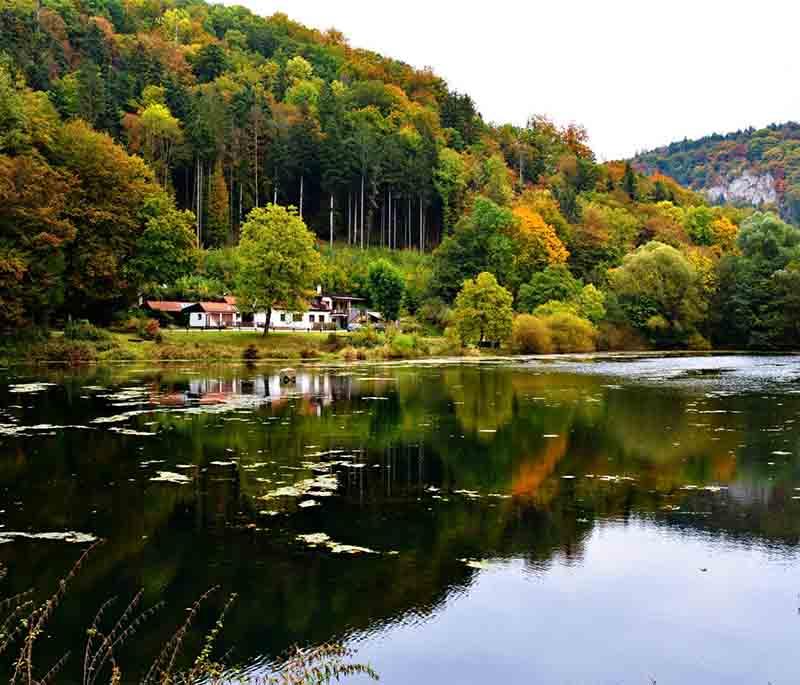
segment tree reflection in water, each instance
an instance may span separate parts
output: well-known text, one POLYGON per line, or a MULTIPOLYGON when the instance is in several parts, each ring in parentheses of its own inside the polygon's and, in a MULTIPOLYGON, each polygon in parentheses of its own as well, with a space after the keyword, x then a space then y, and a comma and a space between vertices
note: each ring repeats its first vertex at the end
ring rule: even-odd
MULTIPOLYGON (((301 369, 294 384, 283 384, 276 373, 242 369, 106 369, 52 375, 53 386, 23 396, 3 389, 1 423, 8 428, 0 443, 1 543, 4 532, 73 530, 95 533, 108 541, 79 578, 42 651, 57 658, 90 621, 99 604, 110 595, 131 596, 141 586, 151 604, 163 598, 175 613, 141 634, 128 658, 145 665, 158 650, 179 613, 213 583, 243 597, 227 620, 224 637, 238 663, 268 664, 292 646, 378 634, 403 620, 445 612, 449 598, 468 593, 480 569, 464 564, 465 559, 512 560, 541 575, 555 563, 581 565, 587 541, 604 522, 647 521, 678 534, 706 534, 779 547, 796 545, 800 525, 796 457, 798 397, 779 387, 739 393, 709 393, 705 386, 619 382, 602 375, 508 366, 449 366, 301 369), (339 486, 332 496, 264 497, 270 493, 325 473, 336 475, 339 486), (297 535, 321 532, 340 543, 368 548, 377 553, 350 556, 304 545, 297 535), (189 476, 187 486, 152 481, 157 470, 189 476), (122 415, 121 420, 96 424, 97 418, 122 415), (310 498, 320 506, 300 508, 310 498)), ((80 551, 68 544, 16 540, 0 545, 0 563, 8 568, 3 594, 52 586, 80 551)))

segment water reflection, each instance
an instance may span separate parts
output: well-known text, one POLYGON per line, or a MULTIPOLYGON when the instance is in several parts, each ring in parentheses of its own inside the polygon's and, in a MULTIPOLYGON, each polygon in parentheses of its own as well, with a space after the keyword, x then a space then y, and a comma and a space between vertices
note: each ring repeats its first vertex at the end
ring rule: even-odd
MULTIPOLYGON (((453 365, 444 367, 300 368, 295 383, 284 383, 279 373, 233 368, 96 371, 52 376, 53 385, 17 393, 12 386, 43 379, 10 377, 0 391, 0 543, 4 532, 80 531, 109 540, 79 578, 45 651, 56 659, 89 622, 100 603, 112 593, 127 597, 143 586, 151 603, 164 597, 169 608, 128 657, 142 667, 195 598, 215 583, 244 597, 225 626, 235 660, 259 669, 293 645, 352 638, 377 660, 388 682, 402 682, 411 658, 437 672, 431 653, 441 630, 457 631, 460 620, 479 626, 494 614, 480 599, 487 583, 494 588, 508 620, 521 627, 528 612, 543 610, 541 594, 519 589, 518 574, 542 584, 562 584, 575 573, 604 587, 606 576, 648 595, 644 582, 680 586, 671 557, 684 558, 699 545, 726 569, 749 550, 794 562, 800 522, 796 419, 800 402, 790 382, 756 385, 735 393, 700 381, 677 384, 642 383, 601 373, 570 373, 563 369, 453 365), (297 536, 323 532, 333 541, 370 550, 358 556, 307 546, 297 536), (645 545, 665 566, 661 574, 639 555, 619 548, 627 543, 645 545), (178 474, 188 484, 153 480, 160 473, 178 474), (334 477, 338 488, 327 491, 318 483, 334 477), (644 564, 641 575, 626 564, 644 564)), ((2 591, 52 587, 80 550, 66 543, 15 540, 0 544, 0 562, 10 569, 2 591)), ((582 606, 563 606, 565 622, 587 640, 607 610, 608 599, 588 593, 582 606)), ((749 575, 739 571, 741 589, 760 585, 770 569, 754 564, 749 575)), ((580 672, 549 665, 547 677, 579 677, 580 672)), ((498 659, 506 634, 485 638, 498 659)), ((646 608, 628 608, 629 621, 645 620, 646 608)), ((531 666, 538 659, 515 656, 514 663, 531 666)), ((469 664, 456 643, 450 656, 469 664)), ((681 587, 694 588, 695 576, 681 587)))

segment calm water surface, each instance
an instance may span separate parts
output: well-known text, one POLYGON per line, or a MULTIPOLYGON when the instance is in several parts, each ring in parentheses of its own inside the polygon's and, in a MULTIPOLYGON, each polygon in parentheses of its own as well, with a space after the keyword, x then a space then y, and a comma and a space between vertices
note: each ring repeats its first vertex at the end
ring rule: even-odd
POLYGON ((800 530, 800 357, 707 356, 299 368, 296 384, 282 385, 276 369, 223 367, 122 368, 0 374, 0 563, 7 571, 0 597, 31 588, 51 590, 94 536, 107 540, 78 576, 39 650, 44 665, 70 649, 82 659, 83 633, 104 599, 117 595, 122 605, 143 587, 147 606, 164 599, 165 606, 124 655, 130 682, 144 669, 195 599, 213 584, 222 587, 199 622, 208 627, 229 592, 240 594, 223 630, 232 661, 264 674, 292 646, 345 641, 389 683, 748 683, 800 682, 800 558, 797 553, 800 530))

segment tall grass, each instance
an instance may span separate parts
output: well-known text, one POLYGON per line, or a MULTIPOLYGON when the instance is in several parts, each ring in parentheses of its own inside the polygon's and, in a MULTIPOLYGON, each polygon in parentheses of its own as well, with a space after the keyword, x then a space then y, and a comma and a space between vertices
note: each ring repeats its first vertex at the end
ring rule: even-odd
MULTIPOLYGON (((183 648, 202 606, 220 587, 212 587, 191 606, 184 621, 167 641, 146 672, 138 681, 141 685, 323 685, 357 675, 364 675, 377 681, 378 675, 368 666, 351 663, 352 652, 339 645, 324 645, 305 650, 295 649, 274 673, 264 676, 254 676, 226 667, 212 658, 227 614, 236 600, 235 593, 228 597, 212 629, 205 634, 202 648, 188 669, 179 669, 178 664, 184 659, 183 648)), ((68 593, 69 587, 93 551, 102 543, 97 542, 84 552, 48 599, 38 605, 32 600, 30 591, 0 601, 0 656, 18 650, 5 680, 10 685, 48 685, 59 682, 58 678, 71 657, 70 651, 64 654, 51 665, 40 666, 37 660, 36 643, 45 633, 50 620, 68 593)), ((99 608, 87 632, 82 668, 82 685, 119 685, 132 682, 118 658, 121 648, 132 639, 163 606, 163 601, 147 609, 142 608, 143 591, 139 591, 115 620, 112 615, 117 598, 109 598, 99 608)), ((0 563, 0 583, 8 571, 0 563)))

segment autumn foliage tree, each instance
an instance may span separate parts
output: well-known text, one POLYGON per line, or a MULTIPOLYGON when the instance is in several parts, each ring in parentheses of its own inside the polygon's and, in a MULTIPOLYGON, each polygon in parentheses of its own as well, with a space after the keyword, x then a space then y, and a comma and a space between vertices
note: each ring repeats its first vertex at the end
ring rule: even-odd
POLYGON ((76 229, 68 214, 68 193, 76 178, 70 174, 53 168, 41 160, 31 157, 16 157, 0 156, 0 282, 0 326, 22 326, 26 321, 26 315, 33 314, 35 320, 46 325, 52 312, 64 304, 65 292, 64 274, 66 268, 65 249, 76 236, 76 229))
POLYGON ((550 266, 566 263, 570 253, 556 234, 552 226, 548 225, 539 213, 527 205, 518 205, 514 210, 515 223, 509 228, 509 236, 514 240, 516 249, 514 255, 516 278, 521 282, 527 282, 535 272, 550 266))

